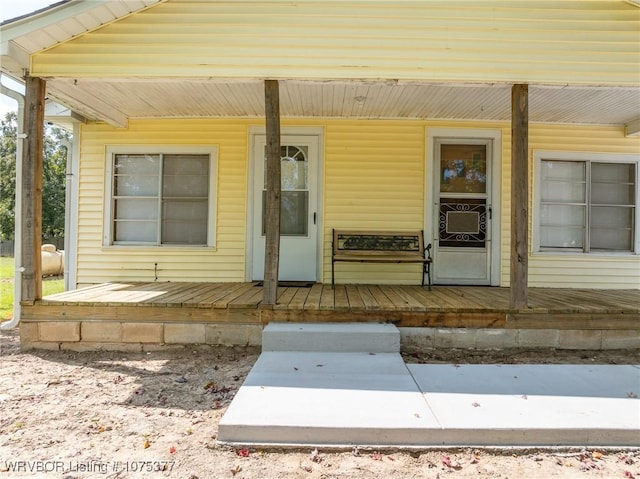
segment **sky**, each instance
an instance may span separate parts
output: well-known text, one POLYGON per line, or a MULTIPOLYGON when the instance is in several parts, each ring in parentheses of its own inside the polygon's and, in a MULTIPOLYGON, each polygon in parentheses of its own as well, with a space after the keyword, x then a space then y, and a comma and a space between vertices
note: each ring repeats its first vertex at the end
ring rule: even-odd
MULTIPOLYGON (((57 0, 0 0, 0 22, 26 14, 40 9, 57 2, 57 0)), ((0 118, 4 118, 5 114, 9 111, 17 111, 17 102, 4 95, 0 95, 0 118)), ((22 93, 24 92, 24 88, 19 84, 8 79, 3 74, 2 79, 2 84, 22 93)))

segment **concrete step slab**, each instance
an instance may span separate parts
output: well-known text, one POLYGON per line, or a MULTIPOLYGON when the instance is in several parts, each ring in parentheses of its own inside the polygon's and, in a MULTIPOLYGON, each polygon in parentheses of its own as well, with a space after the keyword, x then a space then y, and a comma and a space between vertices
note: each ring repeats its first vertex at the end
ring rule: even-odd
POLYGON ((456 445, 577 446, 638 446, 640 441, 640 372, 635 366, 579 365, 408 365, 426 400, 442 428, 440 436, 443 444, 456 445))
POLYGON ((398 328, 391 324, 359 323, 319 323, 315 324, 299 323, 270 323, 263 329, 262 344, 262 350, 266 352, 271 351, 305 351, 398 353, 400 349, 400 334, 398 328))
POLYGON ((638 447, 640 440, 640 371, 639 365, 619 366, 569 365, 406 365, 398 353, 276 352, 263 352, 254 366, 219 424, 218 441, 229 444, 274 445, 405 447, 465 446, 554 447, 563 446, 638 447))
POLYGON ((339 353, 309 352, 304 353, 268 352, 261 355, 219 424, 218 439, 222 443, 288 445, 298 444, 347 446, 352 445, 414 445, 422 442, 425 431, 439 428, 437 421, 428 408, 399 354, 339 353))

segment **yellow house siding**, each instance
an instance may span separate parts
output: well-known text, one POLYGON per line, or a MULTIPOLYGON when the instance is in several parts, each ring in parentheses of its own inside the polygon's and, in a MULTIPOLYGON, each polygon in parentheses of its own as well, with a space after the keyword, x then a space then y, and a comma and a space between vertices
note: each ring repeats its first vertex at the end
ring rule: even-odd
MULTIPOLYGON (((541 253, 533 251, 533 237, 535 233, 532 219, 535 207, 533 194, 535 183, 538 179, 534 175, 534 154, 535 150, 552 151, 583 152, 640 155, 640 137, 625 137, 622 129, 613 127, 540 124, 531 124, 529 132, 529 213, 530 217, 529 232, 529 285, 533 287, 617 288, 640 288, 640 255, 617 255, 541 253)), ((501 284, 505 286, 509 285, 510 249, 510 188, 511 174, 510 129, 506 128, 503 131, 503 188, 501 284)))
POLYGON ((442 1, 328 1, 263 2, 171 0, 34 55, 31 64, 31 75, 73 77, 198 77, 324 79, 394 79, 412 81, 502 82, 608 85, 638 85, 640 9, 620 0, 515 2, 500 0, 478 2, 442 1))
MULTIPOLYGON (((154 263, 158 263, 158 278, 162 281, 243 281, 245 277, 245 262, 247 222, 248 154, 249 127, 261 123, 254 120, 168 119, 164 120, 132 120, 128 129, 118 129, 105 125, 91 124, 82 126, 79 195, 78 283, 85 284, 119 280, 145 281, 154 280, 154 263), (102 243, 104 210, 105 158, 107 146, 122 144, 139 145, 216 145, 218 149, 217 225, 215 250, 205 249, 104 247, 102 243)), ((322 127, 324 134, 321 180, 322 198, 322 281, 330 281, 332 228, 355 229, 423 229, 425 214, 425 178, 426 136, 429 128, 488 128, 502 130, 502 181, 501 230, 493 235, 501 243, 500 284, 508 287, 510 255, 510 200, 511 136, 510 125, 504 123, 432 122, 413 120, 382 120, 286 119, 282 126, 305 126, 322 127)), ((529 286, 604 288, 640 288, 640 255, 565 255, 533 252, 530 247, 529 266, 529 286)), ((533 170, 533 155, 535 150, 640 154, 640 138, 625 138, 621 128, 531 124, 529 139, 530 173, 530 215, 534 213, 533 194, 536 179, 533 170)), ((338 282, 346 283, 417 283, 420 279, 419 265, 340 264, 336 269, 338 282)), ((530 223, 530 245, 535 231, 530 223)), ((426 179, 427 188, 433 184, 431 177, 426 179)))
POLYGON ((148 281, 155 279, 155 262, 159 281, 240 281, 244 280, 246 184, 247 130, 246 121, 192 120, 132 121, 127 129, 117 129, 103 125, 86 125, 82 128, 79 196, 78 267, 78 284, 86 284, 117 280, 148 281), (113 145, 216 145, 218 149, 217 215, 216 248, 114 247, 104 247, 102 243, 103 232, 106 147, 113 145))
MULTIPOLYGON (((332 228, 375 230, 419 230, 423 228, 424 218, 424 188, 425 148, 424 123, 416 121, 331 121, 326 124, 325 136, 324 221, 325 226, 324 245, 324 282, 331 281, 331 254, 332 228)), ((420 266, 378 265, 374 264, 342 263, 336 267, 336 278, 343 283, 357 282, 414 283, 419 280, 420 266)))

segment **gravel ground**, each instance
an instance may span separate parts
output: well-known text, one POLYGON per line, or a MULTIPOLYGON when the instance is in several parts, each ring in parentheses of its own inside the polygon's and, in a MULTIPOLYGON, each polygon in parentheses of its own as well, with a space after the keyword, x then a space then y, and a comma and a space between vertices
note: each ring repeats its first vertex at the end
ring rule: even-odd
MULTIPOLYGON (((328 479, 335 478, 434 479, 457 478, 640 478, 640 450, 561 449, 556 450, 510 449, 379 450, 359 448, 340 451, 328 449, 236 449, 218 445, 216 441, 217 424, 258 356, 258 348, 194 347, 144 353, 37 351, 20 351, 17 331, 0 333, 0 479, 19 477, 76 479, 85 478, 170 478, 198 479, 223 478, 249 479, 290 478, 328 479)), ((640 364, 640 351, 601 352, 540 350, 483 352, 462 350, 407 351, 403 355, 408 362, 477 363, 539 363, 640 364)))

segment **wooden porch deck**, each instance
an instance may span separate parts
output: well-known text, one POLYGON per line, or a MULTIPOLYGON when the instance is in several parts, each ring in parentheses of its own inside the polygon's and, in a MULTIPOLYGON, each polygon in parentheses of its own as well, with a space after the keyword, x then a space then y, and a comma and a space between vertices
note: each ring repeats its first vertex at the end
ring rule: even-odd
POLYGON ((430 327, 594 329, 620 329, 640 330, 640 290, 601 290, 529 288, 529 308, 513 310, 509 306, 509 289, 496 287, 434 286, 432 291, 419 286, 391 285, 336 285, 335 290, 331 285, 315 284, 307 286, 279 287, 277 304, 271 308, 262 304, 263 288, 252 283, 154 283, 107 283, 49 296, 33 304, 23 305, 23 319, 34 321, 86 320, 236 323, 266 323, 272 321, 385 321, 404 327, 430 327))

